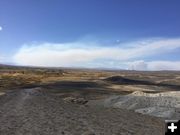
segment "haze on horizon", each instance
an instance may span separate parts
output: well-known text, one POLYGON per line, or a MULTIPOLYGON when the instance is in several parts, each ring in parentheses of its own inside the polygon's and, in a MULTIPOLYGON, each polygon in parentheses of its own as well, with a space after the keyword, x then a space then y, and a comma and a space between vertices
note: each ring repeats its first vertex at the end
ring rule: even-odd
POLYGON ((55 0, 51 1, 37 0, 39 1, 33 0, 26 1, 20 0, 1 0, 0 9, 0 63, 4 64, 8 64, 32 66, 57 67, 74 67, 97 68, 125 69, 136 70, 180 70, 180 7, 180 1, 162 0, 139 0, 135 1, 129 0, 77 0, 55 0))

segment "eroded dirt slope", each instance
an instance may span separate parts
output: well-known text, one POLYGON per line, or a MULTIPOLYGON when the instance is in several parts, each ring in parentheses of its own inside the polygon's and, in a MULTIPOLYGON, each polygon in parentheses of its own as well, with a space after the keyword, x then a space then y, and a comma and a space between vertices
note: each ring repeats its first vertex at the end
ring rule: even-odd
POLYGON ((10 92, 5 95, 0 96, 0 134, 3 135, 146 135, 159 135, 163 134, 164 130, 164 122, 160 119, 144 115, 121 109, 104 108, 99 106, 90 106, 82 105, 66 102, 61 98, 57 96, 44 92, 41 88, 34 88, 30 89, 17 90, 10 92))

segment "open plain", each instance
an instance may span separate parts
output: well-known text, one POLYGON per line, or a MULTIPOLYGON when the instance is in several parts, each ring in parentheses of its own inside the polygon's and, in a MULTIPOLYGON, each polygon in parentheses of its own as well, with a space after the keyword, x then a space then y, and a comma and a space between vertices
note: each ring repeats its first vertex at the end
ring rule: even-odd
POLYGON ((160 135, 165 133, 165 119, 180 118, 180 98, 179 94, 180 86, 180 72, 167 71, 151 72, 129 71, 124 71, 89 69, 41 68, 19 67, 0 65, 0 135, 82 135, 160 135))

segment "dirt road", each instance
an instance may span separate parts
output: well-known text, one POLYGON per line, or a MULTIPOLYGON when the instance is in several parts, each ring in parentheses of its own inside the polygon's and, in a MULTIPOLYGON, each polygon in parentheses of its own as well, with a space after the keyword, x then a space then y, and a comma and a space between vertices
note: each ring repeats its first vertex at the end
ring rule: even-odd
POLYGON ((105 108, 98 106, 87 106, 70 103, 65 102, 62 98, 44 92, 40 88, 17 90, 0 96, 0 135, 164 135, 164 122, 157 118, 144 115, 125 110, 119 109, 105 108))

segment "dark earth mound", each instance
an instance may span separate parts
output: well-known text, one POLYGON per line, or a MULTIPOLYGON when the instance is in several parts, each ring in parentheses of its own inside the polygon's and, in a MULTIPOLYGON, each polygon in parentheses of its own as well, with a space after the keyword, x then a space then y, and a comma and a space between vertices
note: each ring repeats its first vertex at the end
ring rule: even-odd
POLYGON ((104 80, 112 83, 120 84, 124 85, 122 84, 128 84, 135 85, 140 84, 149 85, 153 85, 153 83, 151 82, 139 80, 135 80, 126 78, 121 76, 111 76, 113 77, 109 77, 104 80))
POLYGON ((179 91, 180 87, 180 85, 175 84, 159 83, 155 83, 157 82, 143 80, 131 79, 120 76, 111 76, 113 77, 109 77, 105 79, 104 80, 111 83, 121 85, 142 85, 153 86, 164 87, 171 88, 171 89, 179 91))

